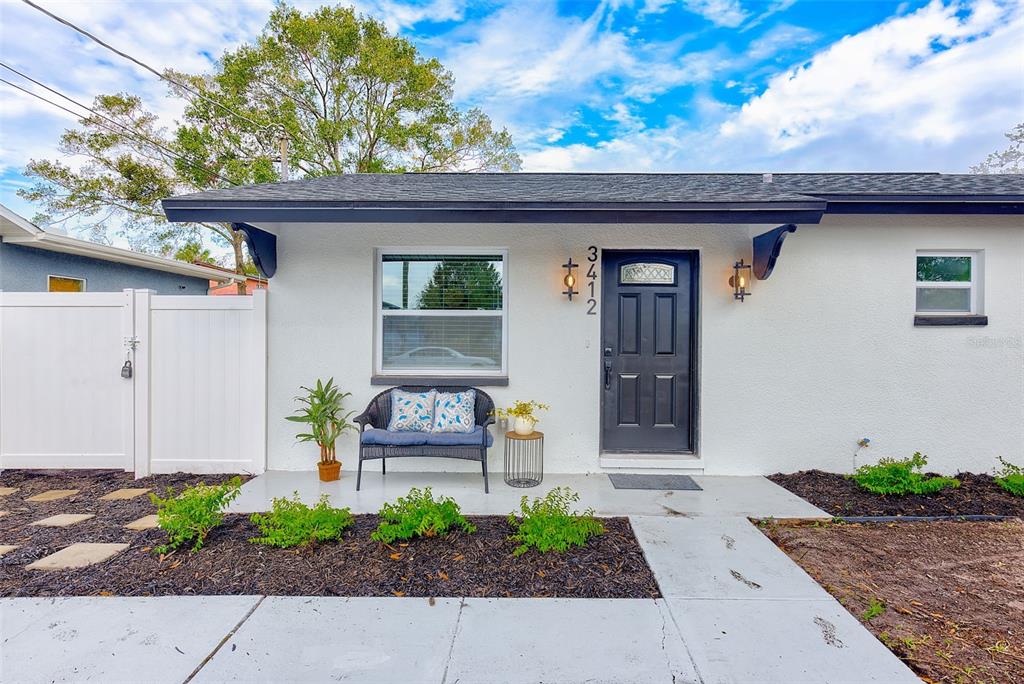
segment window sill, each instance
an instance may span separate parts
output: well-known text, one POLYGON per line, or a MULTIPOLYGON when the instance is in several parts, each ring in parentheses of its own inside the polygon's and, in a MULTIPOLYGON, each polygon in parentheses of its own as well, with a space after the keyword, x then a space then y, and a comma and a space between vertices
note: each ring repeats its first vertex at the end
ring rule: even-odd
POLYGON ((961 326, 988 326, 988 317, 984 315, 914 315, 914 327, 938 327, 961 326))
POLYGON ((372 375, 370 381, 371 385, 393 386, 404 385, 433 386, 451 385, 460 386, 496 386, 503 387, 509 384, 507 376, 410 376, 372 375))

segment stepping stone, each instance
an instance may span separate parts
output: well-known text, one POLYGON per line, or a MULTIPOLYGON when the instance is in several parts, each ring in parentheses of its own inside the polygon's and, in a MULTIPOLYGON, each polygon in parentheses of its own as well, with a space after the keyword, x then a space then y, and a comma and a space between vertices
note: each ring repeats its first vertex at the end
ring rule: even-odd
POLYGON ((140 496, 150 491, 150 488, 122 488, 101 497, 99 499, 105 501, 128 500, 140 496))
POLYGON ((57 489, 53 490, 49 490, 27 498, 26 501, 33 502, 50 502, 65 498, 76 494, 80 491, 76 489, 57 489))
POLYGON ((84 567, 107 560, 129 547, 128 543, 74 543, 64 549, 38 560, 28 565, 26 569, 49 570, 74 569, 84 567))
POLYGON ((36 526, 55 527, 66 527, 79 522, 95 517, 95 514, 58 514, 29 524, 36 526))
POLYGON ((19 488, 9 487, 0 487, 0 496, 7 496, 17 492, 19 488))
POLYGON ((155 514, 145 516, 130 523, 124 526, 128 529, 136 531, 141 531, 151 529, 158 527, 158 515, 155 514))
POLYGON ((18 548, 18 546, 10 545, 0 545, 0 556, 1 556, 18 548))
POLYGON ((10 513, 7 511, 0 511, 0 517, 2 517, 7 515, 10 513))

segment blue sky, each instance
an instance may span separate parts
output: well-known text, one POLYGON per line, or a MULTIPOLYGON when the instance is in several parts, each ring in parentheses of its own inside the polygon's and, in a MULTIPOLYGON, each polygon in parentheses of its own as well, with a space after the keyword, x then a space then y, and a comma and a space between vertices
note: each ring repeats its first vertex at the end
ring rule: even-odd
MULTIPOLYGON (((527 171, 748 171, 931 170, 961 172, 1004 144, 1003 134, 1024 117, 1024 4, 991 0, 881 2, 852 0, 615 0, 596 2, 359 0, 354 5, 412 40, 427 55, 438 57, 454 74, 459 105, 480 107, 512 132, 527 171)), ((153 65, 202 72, 226 49, 257 36, 272 5, 271 0, 140 2, 37 1, 153 65)), ((86 102, 101 92, 127 90, 140 94, 169 124, 182 110, 157 79, 15 0, 0 0, 0 51, 3 61, 86 102)), ((29 158, 58 158, 57 137, 73 118, 0 85, 0 201, 31 217, 35 210, 13 194, 26 183, 20 172, 29 158)), ((323 3, 302 1, 293 3, 307 10, 323 3)))

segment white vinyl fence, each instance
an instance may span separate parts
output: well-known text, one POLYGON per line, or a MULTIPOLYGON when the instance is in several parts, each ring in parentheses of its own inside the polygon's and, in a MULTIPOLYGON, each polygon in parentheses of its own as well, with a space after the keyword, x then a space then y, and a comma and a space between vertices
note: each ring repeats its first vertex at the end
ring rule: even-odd
POLYGON ((266 290, 257 290, 252 297, 162 296, 143 290, 126 290, 120 293, 0 293, 0 468, 122 468, 140 475, 167 472, 264 472, 266 460, 266 290), (131 360, 131 378, 122 378, 122 367, 131 360))

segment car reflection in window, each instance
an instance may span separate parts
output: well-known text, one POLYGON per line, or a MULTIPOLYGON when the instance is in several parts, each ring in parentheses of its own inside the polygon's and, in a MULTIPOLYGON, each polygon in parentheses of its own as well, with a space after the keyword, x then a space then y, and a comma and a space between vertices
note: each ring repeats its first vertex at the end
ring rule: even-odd
POLYGON ((388 358, 385 365, 392 368, 414 367, 418 368, 429 367, 452 368, 475 368, 494 367, 498 365, 493 359, 485 357, 465 355, 458 351, 447 347, 420 347, 388 358))

